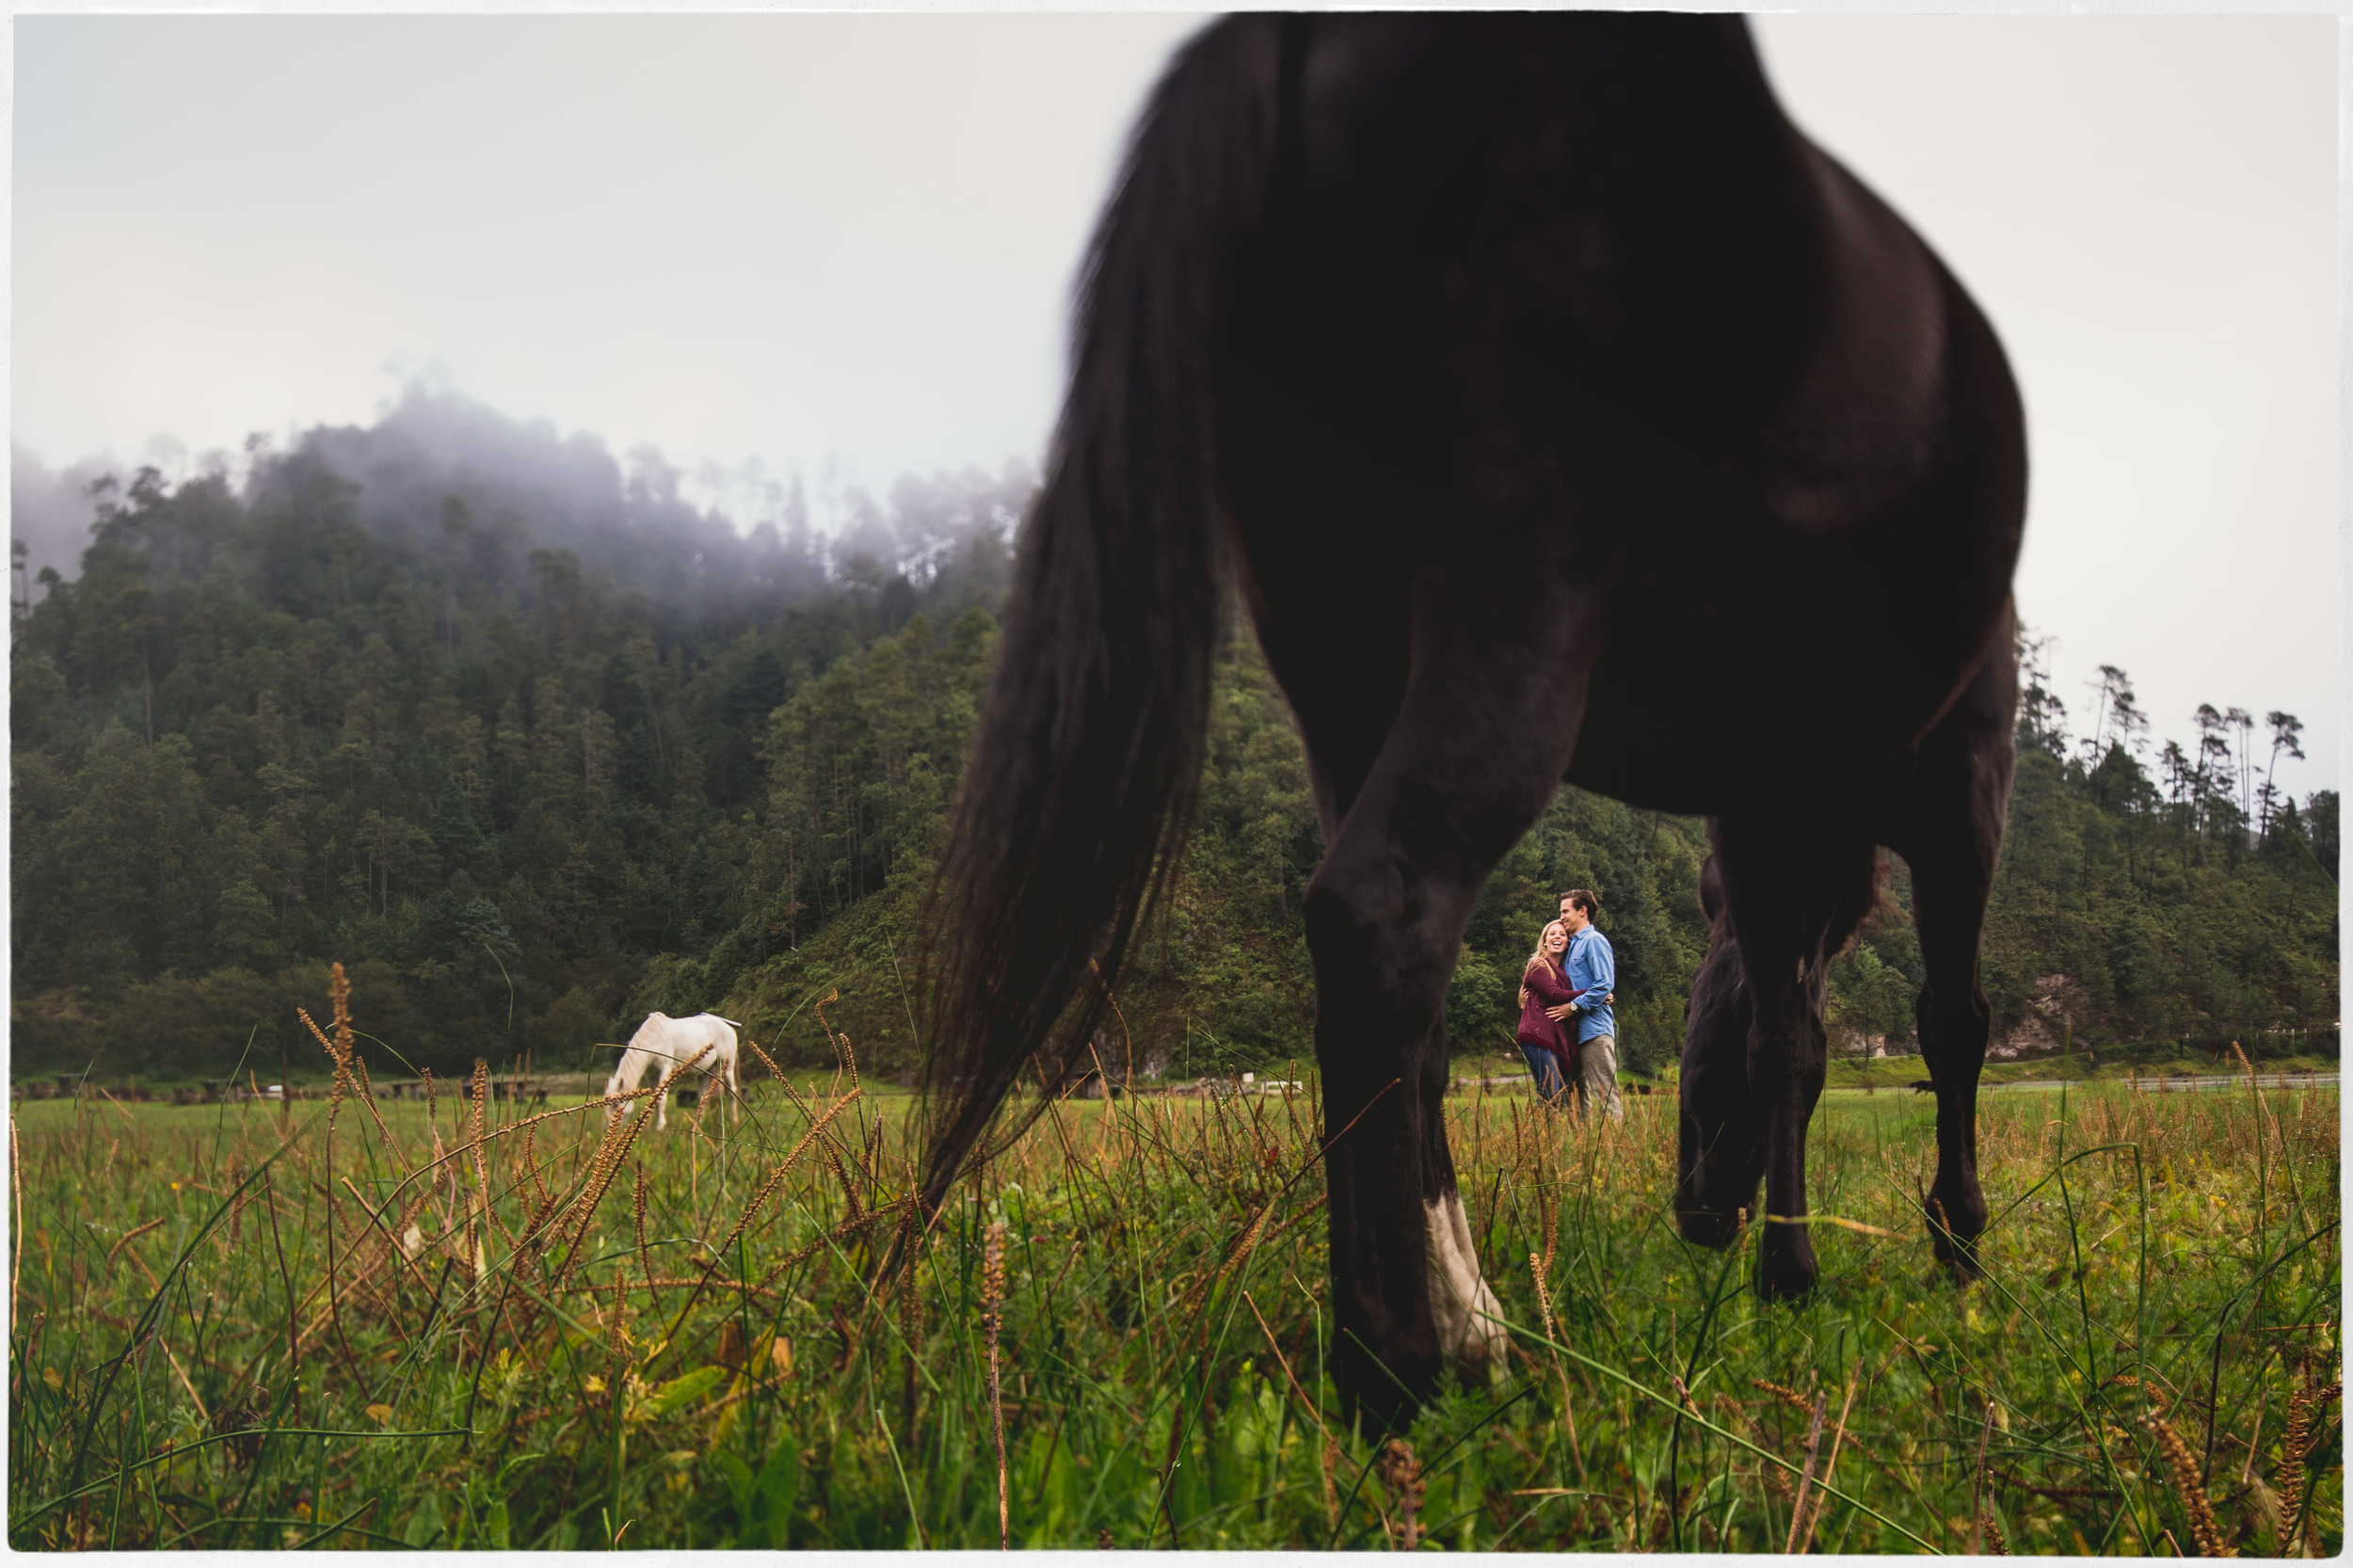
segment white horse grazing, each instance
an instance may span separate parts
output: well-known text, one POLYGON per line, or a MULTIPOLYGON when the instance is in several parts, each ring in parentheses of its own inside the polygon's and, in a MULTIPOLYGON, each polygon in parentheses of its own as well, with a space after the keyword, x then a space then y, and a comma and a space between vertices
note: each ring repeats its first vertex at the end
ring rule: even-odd
MULTIPOLYGON (((649 1067, 659 1079, 680 1064, 695 1064, 691 1070, 701 1074, 706 1091, 713 1080, 724 1080, 731 1101, 739 1089, 737 1023, 708 1013, 686 1018, 672 1018, 658 1011, 651 1013, 632 1037, 607 1086, 608 1096, 637 1088, 649 1067)), ((655 1109, 657 1131, 666 1128, 666 1093, 656 1096, 655 1109)), ((609 1124, 622 1108, 617 1104, 607 1107, 609 1124)))

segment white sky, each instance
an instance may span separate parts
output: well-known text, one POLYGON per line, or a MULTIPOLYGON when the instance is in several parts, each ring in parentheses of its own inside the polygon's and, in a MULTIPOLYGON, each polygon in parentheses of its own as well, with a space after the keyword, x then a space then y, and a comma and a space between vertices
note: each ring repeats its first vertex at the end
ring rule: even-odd
MULTIPOLYGON (((237 446, 247 433, 370 419, 408 376, 428 374, 510 414, 599 433, 616 453, 648 440, 691 473, 709 461, 884 488, 899 472, 1039 458, 1060 393, 1067 285, 1134 106, 1190 16, 772 15, 728 16, 25 16, 15 20, 10 431, 46 463, 237 446)), ((2034 480, 2019 600, 2029 623, 2054 635, 2057 684, 2081 720, 2095 663, 2124 666, 2162 736, 2187 737, 2198 702, 2298 712, 2312 761, 2281 772, 2299 792, 2335 783, 2339 702, 2337 507, 2338 40, 2333 18, 1808 16, 1761 22, 1767 62, 1794 117, 1916 224, 1983 304, 2008 345, 2027 403, 2034 480)))

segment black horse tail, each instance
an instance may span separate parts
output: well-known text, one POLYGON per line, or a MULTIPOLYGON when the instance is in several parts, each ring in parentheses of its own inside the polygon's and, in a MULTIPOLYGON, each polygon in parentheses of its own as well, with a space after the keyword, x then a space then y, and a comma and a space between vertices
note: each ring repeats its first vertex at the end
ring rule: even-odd
POLYGON ((934 1213, 1032 1057, 1053 1085, 1082 1063, 1133 937, 1157 903, 1195 798, 1225 577, 1212 425, 1210 338, 1216 280, 1263 209, 1274 146, 1282 51, 1274 19, 1247 17, 1215 25, 1186 45, 1160 84, 1131 141, 1119 184, 1093 240, 1077 296, 1073 375, 1043 492, 1020 534, 1007 625, 927 914, 930 994, 924 1208, 934 1213))

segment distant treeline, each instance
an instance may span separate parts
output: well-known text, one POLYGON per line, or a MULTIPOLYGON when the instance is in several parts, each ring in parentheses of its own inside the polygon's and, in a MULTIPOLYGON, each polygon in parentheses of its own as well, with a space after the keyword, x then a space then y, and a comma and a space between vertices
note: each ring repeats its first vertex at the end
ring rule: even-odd
MULTIPOLYGON (((602 1066, 647 1010, 727 1013, 792 1064, 829 1070, 838 1059, 817 1010, 872 1070, 911 1065, 924 939, 917 920, 992 658, 1013 530, 1032 485, 1019 470, 903 481, 886 504, 854 496, 852 527, 820 538, 795 489, 750 532, 680 499, 676 473, 641 453, 628 473, 599 447, 447 398, 413 397, 371 429, 315 431, 289 454, 257 453, 247 483, 141 473, 94 493, 92 539, 74 580, 46 572, 13 654, 13 1049, 18 1068, 174 1079, 307 1063, 316 1050, 293 1012, 324 1004, 328 962, 344 962, 372 1065, 460 1071, 476 1057, 602 1066)), ((2004 1037, 2334 1045, 2337 795, 2277 796, 2234 711, 2144 767, 2146 724, 2114 671, 2090 738, 2073 742, 2039 680, 2021 716, 2022 769, 1986 949, 1986 984, 2004 1037)), ((1103 1049, 1186 1075, 1305 1056, 1313 1004, 1299 896, 1321 852, 1295 730, 1247 635, 1223 651, 1202 801, 1165 918, 1146 936, 1103 1049)), ((1595 888, 1619 957, 1619 1010, 1630 1062, 1660 1066, 1678 1049, 1683 999, 1706 940, 1696 891, 1703 826, 1565 789, 1480 900, 1448 1010, 1459 1044, 1508 1046, 1517 970, 1561 888, 1595 888)), ((1885 909, 1832 970, 1832 1022, 1839 1048, 1904 1048, 1920 971, 1900 865, 1885 909)))

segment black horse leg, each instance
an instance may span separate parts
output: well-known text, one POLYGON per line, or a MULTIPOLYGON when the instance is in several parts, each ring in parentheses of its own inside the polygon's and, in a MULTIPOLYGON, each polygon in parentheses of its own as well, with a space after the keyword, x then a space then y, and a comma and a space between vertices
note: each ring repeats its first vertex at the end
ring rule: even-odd
POLYGON ((1768 1119, 1749 1089, 1747 1056, 1753 1016, 1737 943, 1730 926, 1716 860, 1711 856, 1701 871, 1702 903, 1711 923, 1709 949, 1689 993, 1680 1077, 1677 1224, 1686 1239, 1717 1248, 1729 1244, 1740 1225, 1740 1210, 1756 1213, 1756 1190, 1765 1169, 1768 1119))
POLYGON ((1967 1275, 1977 1272, 1976 1242, 1989 1217, 1977 1169, 1975 1102, 1989 1035, 1990 1011, 1979 979, 1979 941, 2001 841, 2014 764, 2013 721, 2016 678, 2006 640, 1956 705, 1921 746, 1897 845, 1909 863, 1926 981, 1914 1005, 1921 1048, 1937 1098, 1938 1167, 1929 1193, 1929 1226, 1938 1257, 1967 1275))
POLYGON ((1752 1009, 1746 1054, 1748 1094, 1765 1123, 1765 1197, 1762 1245, 1757 1287, 1767 1299, 1786 1299, 1811 1290, 1818 1269, 1806 1224, 1804 1139, 1826 1077, 1827 1056, 1823 1014, 1827 963, 1868 912, 1877 891, 1877 846, 1865 836, 1816 820, 1804 824, 1779 812, 1715 822, 1717 856, 1752 1009))
MULTIPOLYGON (((1385 1422, 1425 1401, 1449 1360, 1476 1366, 1498 1358, 1505 1345, 1494 1298, 1480 1272, 1445 1137, 1442 1102, 1449 1074, 1443 1002, 1475 899, 1490 870, 1543 812, 1574 749, 1591 658, 1590 621, 1575 599, 1512 605, 1482 583, 1488 601, 1475 606, 1426 606, 1417 617, 1415 672, 1372 766, 1363 777, 1308 888, 1304 915, 1319 988, 1316 1047, 1323 1081, 1330 1235, 1341 1381, 1351 1399, 1385 1422)), ((1313 748, 1316 716, 1301 713, 1313 748)))

